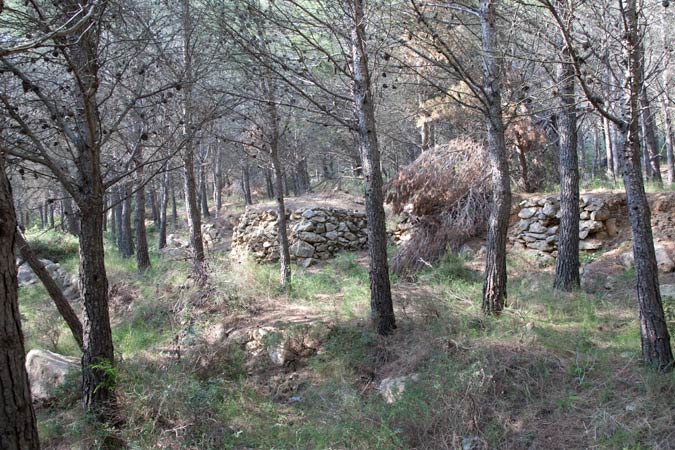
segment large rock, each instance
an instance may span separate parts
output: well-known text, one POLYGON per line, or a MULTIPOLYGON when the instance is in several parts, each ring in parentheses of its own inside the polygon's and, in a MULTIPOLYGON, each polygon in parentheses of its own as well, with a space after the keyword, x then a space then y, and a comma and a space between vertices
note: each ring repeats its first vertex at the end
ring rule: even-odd
POLYGON ((521 219, 528 219, 532 217, 538 212, 538 208, 534 207, 530 207, 526 208, 522 208, 518 215, 521 219))
POLYGON ((68 357, 45 350, 34 349, 29 352, 26 358, 26 368, 30 384, 32 396, 34 402, 47 402, 55 399, 55 391, 64 384, 68 375, 79 370, 78 360, 75 358, 68 357))
MULTIPOLYGON (((655 244, 655 254, 659 271, 663 273, 668 273, 675 270, 675 264, 668 254, 665 248, 659 244, 655 244)), ((629 251, 621 254, 619 257, 619 261, 622 266, 627 269, 633 268, 635 263, 633 252, 629 251)))
POLYGON ((326 238, 316 233, 310 232, 298 232, 297 235, 298 239, 311 243, 316 243, 325 242, 326 238))
POLYGON ((660 293, 662 298, 675 298, 675 285, 671 284, 667 284, 665 285, 661 285, 660 288, 660 293))
POLYGON ((27 263, 25 263, 19 266, 17 274, 18 284, 20 287, 34 284, 38 282, 38 278, 37 277, 27 263))
POLYGON ((290 248, 291 254, 299 258, 311 258, 314 254, 315 250, 312 245, 302 240, 297 240, 290 248))

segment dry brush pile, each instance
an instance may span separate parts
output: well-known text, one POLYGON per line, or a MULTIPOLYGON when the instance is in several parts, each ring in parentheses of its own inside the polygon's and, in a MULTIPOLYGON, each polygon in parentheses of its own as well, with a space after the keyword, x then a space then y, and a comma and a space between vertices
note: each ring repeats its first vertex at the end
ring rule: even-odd
POLYGON ((409 275, 423 267, 438 260, 448 249, 456 251, 467 240, 483 232, 489 213, 491 195, 490 172, 486 168, 487 153, 483 145, 468 139, 456 139, 449 142, 447 146, 441 146, 423 153, 413 162, 400 171, 386 186, 386 202, 391 204, 395 213, 405 215, 400 228, 410 232, 406 233, 408 238, 399 248, 392 262, 392 268, 397 274, 409 275))

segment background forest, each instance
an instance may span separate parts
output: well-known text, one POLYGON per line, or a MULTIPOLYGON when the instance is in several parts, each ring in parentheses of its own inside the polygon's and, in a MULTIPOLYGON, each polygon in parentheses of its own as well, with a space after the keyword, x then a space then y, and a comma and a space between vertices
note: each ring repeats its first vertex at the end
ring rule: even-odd
POLYGON ((673 110, 675 106, 675 13, 668 0, 268 0, 89 0, 52 2, 0 1, 0 387, 0 447, 4 450, 50 448, 283 449, 671 449, 675 448, 675 383, 671 333, 675 324, 675 175, 673 110))

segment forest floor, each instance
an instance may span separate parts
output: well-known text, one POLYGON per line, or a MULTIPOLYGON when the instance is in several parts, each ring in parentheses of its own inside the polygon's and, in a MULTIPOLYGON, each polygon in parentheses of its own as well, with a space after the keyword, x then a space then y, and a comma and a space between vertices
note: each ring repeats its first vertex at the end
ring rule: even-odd
MULTIPOLYGON (((661 375, 641 365, 638 322, 633 288, 634 272, 615 263, 620 242, 600 253, 583 255, 587 269, 610 267, 612 283, 601 289, 559 295, 551 290, 553 266, 544 267, 527 252, 508 253, 509 307, 499 318, 483 318, 480 309, 482 282, 480 252, 466 259, 450 255, 410 280, 392 279, 398 329, 390 338, 377 337, 368 326, 369 290, 366 254, 346 254, 308 269, 295 268, 292 289, 283 292, 278 286, 278 266, 230 260, 226 240, 209 252, 209 288, 198 291, 188 283, 189 263, 152 254, 153 269, 139 276, 133 259, 122 259, 110 243, 106 261, 111 283, 111 311, 118 366, 118 391, 124 425, 118 430, 100 429, 83 417, 77 399, 77 377, 73 377, 54 402, 38 410, 41 440, 45 449, 99 448, 111 434, 122 438, 133 449, 567 449, 675 449, 675 373, 661 375), (270 357, 288 337, 302 336, 300 347, 291 344, 280 365, 270 357), (384 397, 382 380, 406 387, 384 397)), ((78 351, 40 285, 19 290, 28 348, 43 348, 76 356, 78 351)), ((34 232, 31 240, 45 257, 57 260, 68 270, 76 271, 76 241, 51 232, 34 232)), ((675 305, 668 304, 670 327, 675 331, 675 305)), ((219 219, 218 226, 229 230, 234 216, 219 219)))

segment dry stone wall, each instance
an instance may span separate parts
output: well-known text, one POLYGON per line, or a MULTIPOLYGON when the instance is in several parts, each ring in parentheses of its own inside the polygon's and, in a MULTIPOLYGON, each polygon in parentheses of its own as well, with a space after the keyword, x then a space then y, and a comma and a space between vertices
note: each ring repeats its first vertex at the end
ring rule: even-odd
MULTIPOLYGON (((512 228, 510 237, 514 246, 527 248, 547 253, 557 256, 557 247, 560 219, 560 201, 558 197, 543 197, 524 200, 518 204, 517 213, 518 220, 512 228)), ((592 251, 601 249, 605 241, 617 234, 617 220, 614 216, 613 206, 608 204, 601 198, 587 194, 580 197, 580 225, 579 230, 580 250, 592 251)))
MULTIPOLYGON (((354 251, 367 247, 366 217, 364 213, 338 208, 319 207, 321 208, 305 208, 287 212, 291 258, 296 259, 306 267, 318 260, 332 259, 340 250, 354 251)), ((239 253, 244 252, 250 253, 258 262, 279 260, 279 253, 277 239, 277 212, 273 210, 258 210, 248 207, 234 231, 233 240, 233 250, 239 253)))

